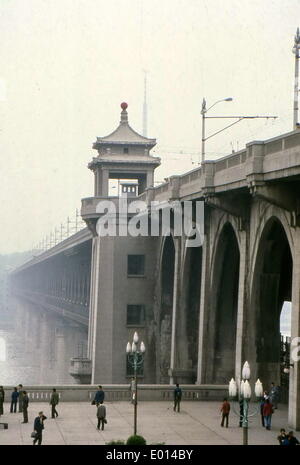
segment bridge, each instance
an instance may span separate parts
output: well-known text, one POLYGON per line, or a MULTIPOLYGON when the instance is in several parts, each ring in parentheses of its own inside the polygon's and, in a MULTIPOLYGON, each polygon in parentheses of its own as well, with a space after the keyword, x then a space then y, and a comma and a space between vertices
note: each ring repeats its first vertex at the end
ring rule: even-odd
MULTIPOLYGON (((153 187, 153 172, 161 161, 149 153, 157 141, 139 135, 128 125, 127 106, 122 109, 120 126, 109 136, 98 138, 93 147, 99 152, 89 165, 95 176, 95 196, 82 200, 81 214, 87 228, 34 258, 12 273, 11 286, 17 333, 24 341, 24 349, 39 369, 37 383, 67 383, 72 381, 111 384, 125 384, 132 374, 126 360, 125 348, 134 331, 138 331, 147 348, 144 369, 140 374, 140 383, 181 383, 203 385, 224 385, 233 377, 239 379, 244 360, 250 363, 253 382, 258 376, 267 390, 272 382, 280 383, 282 364, 280 353, 280 314, 284 301, 292 302, 292 340, 299 336, 300 316, 300 203, 300 134, 298 130, 264 141, 251 141, 245 149, 215 161, 206 161, 198 168, 179 176, 172 176, 157 187, 153 187), (190 201, 194 207, 198 201, 204 202, 204 242, 196 247, 189 247, 187 234, 147 236, 100 236, 96 225, 103 215, 98 208, 99 202, 110 200, 118 207, 118 197, 128 192, 127 203, 142 201, 150 208, 151 202, 190 201), (110 180, 118 180, 118 196, 110 196, 110 180)), ((289 391, 289 423, 300 429, 300 382, 299 363, 295 360, 290 368, 289 391)))

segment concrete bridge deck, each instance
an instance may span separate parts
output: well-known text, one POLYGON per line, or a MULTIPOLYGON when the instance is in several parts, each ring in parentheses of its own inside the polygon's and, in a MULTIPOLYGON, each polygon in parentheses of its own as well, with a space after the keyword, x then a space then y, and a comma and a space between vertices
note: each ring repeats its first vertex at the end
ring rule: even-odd
MULTIPOLYGON (((21 413, 10 414, 8 402, 4 406, 4 414, 0 421, 9 423, 8 430, 0 430, 0 445, 32 445, 30 435, 32 431, 34 417, 42 410, 48 418, 45 422, 45 429, 43 435, 43 445, 103 445, 111 440, 126 439, 133 433, 133 405, 129 402, 106 402, 108 424, 103 432, 96 429, 96 408, 87 402, 66 402, 59 404, 58 409, 59 415, 57 419, 51 419, 49 403, 44 402, 36 402, 29 405, 29 424, 21 424, 23 419, 21 413)), ((220 402, 182 402, 180 414, 173 412, 173 402, 151 402, 138 402, 138 433, 145 437, 148 445, 162 443, 169 445, 242 445, 242 429, 238 427, 238 420, 236 415, 232 412, 230 416, 228 429, 220 427, 220 402)), ((274 445, 278 444, 276 439, 280 429, 283 427, 288 430, 286 406, 280 405, 272 419, 272 430, 268 431, 261 427, 260 414, 250 418, 249 433, 249 445, 274 445)))

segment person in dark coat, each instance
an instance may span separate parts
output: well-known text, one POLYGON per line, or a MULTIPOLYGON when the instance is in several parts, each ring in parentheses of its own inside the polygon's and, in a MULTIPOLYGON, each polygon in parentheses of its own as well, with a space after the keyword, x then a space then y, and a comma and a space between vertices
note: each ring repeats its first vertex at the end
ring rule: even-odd
POLYGON ((52 418, 58 417, 58 413, 56 409, 57 404, 58 406, 59 400, 59 394, 57 393, 55 388, 53 388, 53 391, 50 400, 50 404, 52 408, 51 415, 52 418))
POLYGON ((178 384, 176 384, 176 388, 174 390, 174 405, 173 410, 176 411, 176 406, 177 408, 177 412, 180 412, 180 406, 182 395, 182 391, 178 384))
POLYGON ((0 385, 0 416, 4 414, 3 403, 4 405, 5 396, 5 392, 2 385, 1 387, 0 385))
POLYGON ((286 437, 286 438, 283 443, 283 445, 299 445, 300 443, 298 439, 294 436, 293 431, 290 431, 286 437))
POLYGON ((101 425, 101 430, 104 430, 104 424, 107 423, 106 416, 106 408, 104 404, 103 406, 103 402, 100 402, 100 404, 97 409, 97 415, 98 421, 97 428, 99 431, 100 427, 100 423, 101 425))
POLYGON ((23 422, 21 423, 28 423, 28 413, 29 397, 26 391, 23 391, 23 403, 22 407, 23 415, 23 422))
POLYGON ((15 387, 14 390, 11 395, 11 404, 10 413, 16 413, 17 409, 17 406, 19 394, 17 387, 15 387))
POLYGON ((262 427, 265 427, 264 418, 263 410, 265 403, 265 399, 263 398, 260 403, 260 411, 261 417, 262 427))
POLYGON ((18 385, 19 397, 19 413, 22 413, 23 409, 23 399, 24 395, 23 392, 23 385, 21 384, 18 385))
POLYGON ((101 385, 99 385, 98 388, 98 390, 95 395, 94 401, 97 407, 102 403, 104 402, 105 394, 103 390, 101 385))
POLYGON ((36 432, 36 436, 34 440, 33 441, 33 445, 35 445, 38 441, 38 445, 41 445, 42 443, 42 433, 44 429, 44 421, 48 418, 43 414, 42 410, 40 413, 39 411, 39 416, 35 418, 34 423, 34 431, 36 432))

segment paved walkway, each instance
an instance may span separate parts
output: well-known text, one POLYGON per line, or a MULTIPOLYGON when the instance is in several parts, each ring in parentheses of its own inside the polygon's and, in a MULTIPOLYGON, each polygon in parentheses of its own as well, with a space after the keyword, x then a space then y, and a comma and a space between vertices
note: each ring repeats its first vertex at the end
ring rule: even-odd
MULTIPOLYGON (((65 402, 60 404, 58 409, 59 415, 55 420, 50 418, 50 406, 46 403, 40 403, 32 402, 29 407, 29 424, 22 424, 23 419, 22 414, 15 414, 5 413, 1 418, 1 422, 9 422, 8 430, 0 430, 0 445, 32 445, 30 435, 33 429, 33 421, 38 411, 43 410, 47 418, 42 442, 46 445, 100 445, 112 440, 127 439, 133 432, 133 406, 128 402, 112 402, 106 404, 108 424, 103 432, 96 429, 96 407, 84 402, 74 403, 65 402)), ((182 401, 180 414, 173 412, 172 405, 168 402, 139 402, 138 407, 138 433, 146 438, 147 444, 162 443, 169 445, 224 445, 233 444, 240 445, 242 441, 242 429, 237 426, 237 418, 232 411, 230 418, 230 425, 228 429, 220 427, 220 402, 182 401)), ((288 429, 287 420, 287 406, 279 406, 279 410, 276 410, 272 420, 272 430, 268 431, 260 426, 260 415, 251 418, 249 433, 249 444, 277 445, 276 438, 281 427, 288 429)), ((5 412, 9 412, 9 405, 5 404, 5 412)))

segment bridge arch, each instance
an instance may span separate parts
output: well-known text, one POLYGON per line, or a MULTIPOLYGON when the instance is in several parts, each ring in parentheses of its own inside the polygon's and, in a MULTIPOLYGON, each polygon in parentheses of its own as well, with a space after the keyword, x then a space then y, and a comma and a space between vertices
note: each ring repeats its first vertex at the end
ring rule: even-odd
POLYGON ((240 259, 240 250, 237 236, 233 226, 228 220, 222 226, 215 248, 215 251, 212 262, 211 297, 209 320, 208 346, 211 350, 207 358, 209 362, 207 365, 207 382, 222 384, 226 384, 230 378, 234 376, 235 369, 236 347, 237 317, 239 279, 240 259))
POLYGON ((280 315, 284 301, 292 301, 293 251, 291 239, 282 219, 276 215, 271 215, 264 222, 256 248, 255 260, 253 264, 253 276, 251 286, 251 324, 249 330, 253 329, 251 337, 256 349, 252 352, 253 361, 257 371, 256 376, 260 378, 268 390, 272 381, 280 385, 280 315))

